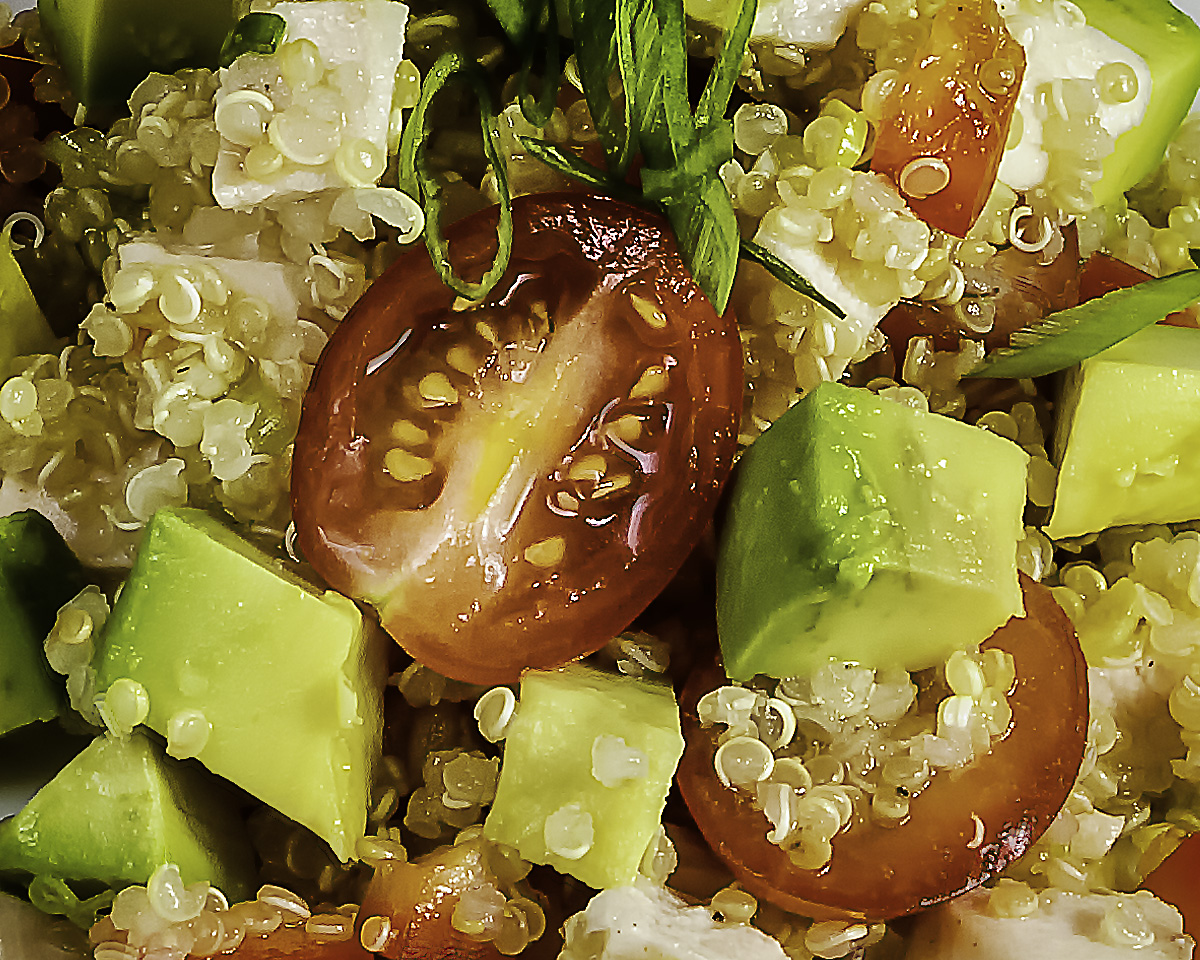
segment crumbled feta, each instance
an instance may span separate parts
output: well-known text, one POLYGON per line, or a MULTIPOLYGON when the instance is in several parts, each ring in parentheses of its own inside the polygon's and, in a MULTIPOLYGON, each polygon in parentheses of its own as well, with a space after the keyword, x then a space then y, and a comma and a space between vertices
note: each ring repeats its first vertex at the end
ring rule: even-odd
POLYGON ((667 960, 787 960, 781 944, 750 925, 738 923, 721 923, 714 920, 709 909, 702 906, 690 906, 665 887, 643 882, 638 885, 605 890, 594 897, 585 909, 568 920, 564 929, 566 941, 559 960, 573 960, 585 956, 594 960, 643 960, 650 957, 667 960))
POLYGON ((997 179, 1017 191, 1025 191, 1044 183, 1050 161, 1044 144, 1043 127, 1052 109, 1063 115, 1066 109, 1062 101, 1061 81, 1073 79, 1093 81, 1102 67, 1111 62, 1124 63, 1133 68, 1138 84, 1137 95, 1127 103, 1108 103, 1101 100, 1095 110, 1101 126, 1114 139, 1140 123, 1150 98, 1152 77, 1145 61, 1134 51, 1091 26, 1080 17, 1062 15, 1057 4, 1043 8, 1048 12, 1034 13, 1019 0, 997 0, 1009 31, 1025 50, 1026 68, 1016 107, 1022 134, 1019 142, 1004 152, 997 179))
MULTIPOLYGON (((750 39, 769 40, 806 49, 817 48, 832 48, 844 32, 852 15, 868 5, 869 0, 761 0, 750 39)), ((687 14, 696 20, 715 25, 723 25, 737 5, 727 0, 686 0, 685 7, 687 14)))
POLYGON ((1076 894, 1059 890, 1042 893, 1031 915, 1001 918, 987 913, 991 890, 979 889, 922 913, 912 930, 904 960, 1024 960, 1031 957, 1052 957, 1058 960, 1180 960, 1192 957, 1193 940, 1182 933, 1182 920, 1177 910, 1144 890, 1136 894, 1076 894))
POLYGON ((221 85, 216 95, 216 120, 222 143, 213 176, 213 196, 221 207, 244 210, 260 204, 274 205, 326 190, 373 188, 382 173, 386 158, 397 70, 401 62, 408 7, 396 0, 308 0, 278 3, 269 10, 287 21, 286 35, 278 50, 270 56, 244 55, 221 72, 221 85), (303 41, 315 45, 316 58, 310 58, 311 49, 303 41))

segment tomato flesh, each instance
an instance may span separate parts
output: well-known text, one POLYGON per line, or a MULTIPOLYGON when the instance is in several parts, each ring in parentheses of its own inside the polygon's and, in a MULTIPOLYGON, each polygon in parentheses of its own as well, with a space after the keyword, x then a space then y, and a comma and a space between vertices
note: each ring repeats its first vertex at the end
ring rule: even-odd
POLYGON ((750 892, 787 910, 821 919, 884 920, 904 915, 967 891, 1001 872, 1047 828, 1066 799, 1082 760, 1088 718, 1086 667, 1071 625, 1049 590, 1022 576, 1026 617, 1012 619, 984 644, 1006 650, 1014 657, 1017 681, 1009 702, 1014 714, 1010 730, 982 759, 958 773, 939 773, 911 803, 909 817, 896 827, 860 822, 834 837, 832 860, 821 871, 797 868, 785 850, 765 839, 770 824, 745 796, 722 786, 713 769, 717 732, 700 726, 696 710, 699 697, 727 681, 717 665, 695 672, 684 691, 682 706, 686 747, 677 778, 684 798, 708 843, 750 892), (978 839, 976 818, 983 823, 983 837, 978 839))
POLYGON ((965 236, 983 208, 996 176, 1025 69, 1024 50, 1008 31, 993 0, 951 0, 935 14, 928 39, 885 101, 870 167, 892 179, 915 212, 933 226, 957 236, 965 236))
POLYGON ((1161 899, 1178 907, 1183 916, 1184 932, 1194 939, 1200 936, 1200 888, 1196 882, 1200 872, 1200 834, 1192 834, 1181 843, 1160 866, 1147 877, 1145 886, 1161 899))
MULTIPOLYGON (((514 202, 513 258, 505 277, 482 304, 464 305, 439 280, 424 249, 403 255, 358 302, 325 349, 306 398, 295 448, 292 494, 298 542, 308 560, 333 587, 376 605, 385 628, 415 658, 454 679, 483 684, 515 681, 526 667, 550 667, 598 649, 629 623, 663 587, 704 531, 733 458, 741 399, 741 348, 732 317, 719 317, 686 271, 666 221, 635 207, 578 194, 529 196, 514 202)), ((452 260, 459 274, 478 277, 493 259, 497 215, 493 208, 448 229, 452 260)))
MULTIPOLYGON (((1152 278, 1149 274, 1130 264, 1111 256, 1098 252, 1091 255, 1080 269, 1080 300, 1086 301, 1117 290, 1133 286, 1152 278)), ((1159 322, 1166 325, 1197 327, 1197 320, 1194 308, 1170 314, 1159 322)))

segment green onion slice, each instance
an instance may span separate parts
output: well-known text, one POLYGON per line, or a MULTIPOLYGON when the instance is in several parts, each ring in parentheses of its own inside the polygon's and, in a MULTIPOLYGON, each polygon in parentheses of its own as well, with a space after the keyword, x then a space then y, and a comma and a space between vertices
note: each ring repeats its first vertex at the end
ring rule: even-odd
POLYGON ((1049 315, 1042 320, 1012 333, 1011 346, 993 351, 967 375, 973 377, 1010 378, 1029 378, 1058 372, 1093 356, 1166 317, 1200 300, 1200 269, 1191 269, 1165 277, 1145 281, 1134 286, 1113 291, 1079 305, 1049 315))

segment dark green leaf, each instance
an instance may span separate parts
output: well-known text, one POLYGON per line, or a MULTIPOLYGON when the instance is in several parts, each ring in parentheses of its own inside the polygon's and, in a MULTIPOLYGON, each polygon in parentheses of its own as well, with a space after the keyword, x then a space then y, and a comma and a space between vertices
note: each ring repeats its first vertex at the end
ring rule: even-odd
POLYGON ((712 68, 696 110, 696 122, 700 130, 723 117, 741 68, 758 8, 758 0, 743 0, 736 21, 724 38, 722 49, 712 68))
POLYGON ((1022 378, 1041 376, 1062 370, 1097 354, 1172 313, 1185 308, 1200 299, 1200 270, 1192 269, 1161 278, 1148 280, 1134 286, 1114 291, 1074 307, 1049 315, 1041 321, 1013 333, 1010 347, 994 351, 970 372, 971 377, 1022 378))
POLYGON ((523 44, 537 24, 537 16, 541 11, 543 5, 527 0, 487 0, 488 5, 504 31, 515 44, 523 44))
POLYGON ((584 161, 575 155, 555 145, 529 137, 519 137, 520 141, 530 154, 552 169, 566 176, 579 181, 599 192, 628 202, 637 203, 644 199, 643 194, 635 188, 613 178, 606 172, 584 161))
POLYGON ((845 312, 835 303, 817 291, 815 287, 788 264, 773 253, 760 245, 748 240, 741 240, 740 257, 759 264, 769 271, 774 277, 798 292, 807 296, 828 310, 840 319, 845 317, 845 312))
POLYGON ((666 201, 676 198, 685 201, 692 193, 697 182, 705 180, 733 157, 733 145, 732 124, 728 121, 720 121, 707 129, 702 136, 691 145, 680 150, 672 166, 665 169, 659 169, 647 166, 641 172, 644 193, 648 199, 666 201))
POLYGON ((539 5, 545 10, 540 18, 545 21, 545 31, 527 39, 519 77, 519 102, 523 116, 532 126, 543 127, 549 120, 555 107, 558 93, 558 82, 562 69, 557 4, 554 0, 545 0, 539 5), (535 53, 539 45, 543 55, 541 96, 536 98, 529 92, 529 82, 535 53), (533 39, 540 36, 540 44, 533 39))
POLYGON ((239 57, 245 54, 269 55, 274 53, 286 34, 286 21, 279 15, 267 12, 252 12, 241 18, 226 38, 220 51, 219 60, 221 66, 226 67, 239 57))
POLYGON ((693 194, 688 197, 678 197, 665 201, 664 205, 677 237, 682 255, 689 265, 692 275, 719 313, 723 313, 728 303, 736 273, 740 237, 736 214, 724 183, 715 173, 706 178, 693 181, 693 194))
POLYGON ((479 300, 486 296, 507 270, 512 244, 512 213, 506 166, 496 146, 498 134, 496 116, 487 82, 476 64, 467 62, 457 52, 447 52, 439 58, 424 79, 418 102, 402 133, 399 154, 399 188, 422 201, 425 213, 425 241, 433 264, 443 282, 461 296, 471 300, 479 300), (454 274, 449 257, 449 248, 441 229, 441 185, 426 163, 424 146, 428 134, 430 106, 437 95, 453 77, 460 73, 473 87, 480 105, 480 120, 485 155, 492 167, 500 200, 497 253, 492 264, 478 283, 470 282, 454 274))
POLYGON ((609 166, 618 176, 624 176, 633 155, 634 131, 629 99, 623 95, 613 97, 610 86, 619 86, 623 78, 632 74, 633 68, 631 39, 633 6, 638 0, 569 0, 578 69, 591 115, 609 160, 609 166))

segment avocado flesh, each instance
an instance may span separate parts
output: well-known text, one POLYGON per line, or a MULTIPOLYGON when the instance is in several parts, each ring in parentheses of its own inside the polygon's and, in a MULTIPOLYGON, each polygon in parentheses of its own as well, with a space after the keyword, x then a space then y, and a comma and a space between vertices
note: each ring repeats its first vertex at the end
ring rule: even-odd
POLYGON ((131 573, 107 623, 96 660, 97 689, 103 691, 123 676, 141 683, 150 698, 149 727, 168 737, 172 719, 193 711, 212 727, 196 756, 200 762, 327 841, 337 856, 347 860, 365 829, 372 772, 381 737, 382 646, 366 630, 355 604, 336 593, 319 591, 201 510, 160 510, 150 521, 131 573))
POLYGON ((23 874, 48 875, 68 880, 96 881, 115 886, 146 882, 155 869, 165 862, 176 863, 185 882, 210 881, 233 899, 247 894, 252 873, 247 841, 237 811, 225 788, 201 771, 163 756, 162 749, 139 732, 124 740, 98 737, 62 769, 17 815, 0 823, 0 870, 23 874))
POLYGON ((82 567, 49 521, 36 512, 27 511, 0 518, 0 736, 28 723, 52 719, 59 715, 63 702, 64 684, 51 670, 44 654, 44 640, 54 623, 57 610, 83 587, 82 567))
POLYGON ((1155 324, 1087 361, 1068 375, 1064 384, 1055 450, 1060 467, 1054 507, 1045 533, 1055 539, 1093 533, 1115 525, 1178 522, 1200 518, 1200 489, 1193 480, 1200 472, 1200 329, 1155 324))
POLYGON ((0 233, 0 380, 8 379, 15 357, 45 352, 53 352, 58 341, 43 315, 13 254, 13 244, 7 233, 0 233))
POLYGON ((1128 47, 1145 60, 1153 78, 1151 96, 1141 123, 1119 137, 1112 153, 1103 162, 1103 177, 1093 187, 1093 196, 1098 207, 1115 202, 1128 190, 1154 173, 1170 141, 1189 112, 1200 85, 1200 26, 1165 0, 1075 0, 1090 25, 1128 47))
POLYGON ((721 647, 728 676, 741 681, 762 674, 779 678, 807 674, 828 660, 857 662, 872 668, 923 669, 942 662, 955 650, 972 648, 1023 609, 1016 568, 1016 544, 1022 538, 1027 456, 1016 444, 976 427, 880 398, 864 390, 825 382, 778 419, 749 449, 740 463, 718 561, 717 614, 721 647))
POLYGON ((152 72, 170 73, 184 66, 217 68, 222 42, 235 24, 233 0, 38 0, 37 9, 52 38, 73 94, 85 106, 114 107, 124 102, 136 85, 152 72))
POLYGON ((496 796, 483 830, 489 839, 516 847, 524 859, 549 865, 597 889, 634 883, 647 847, 657 835, 666 798, 683 746, 677 703, 669 686, 574 665, 551 671, 527 671, 522 679, 520 706, 507 731, 504 756, 496 796), (590 819, 594 838, 585 853, 573 859, 558 854, 547 842, 546 820, 572 805, 590 819), (636 765, 640 775, 614 781, 606 776, 607 784, 595 776, 594 748, 601 737, 600 750, 638 750, 644 759, 636 765))

